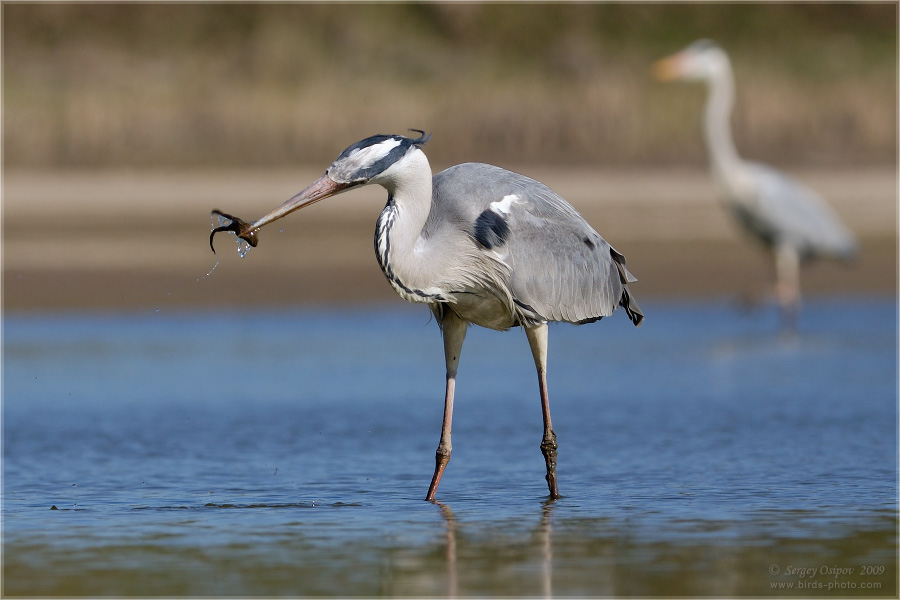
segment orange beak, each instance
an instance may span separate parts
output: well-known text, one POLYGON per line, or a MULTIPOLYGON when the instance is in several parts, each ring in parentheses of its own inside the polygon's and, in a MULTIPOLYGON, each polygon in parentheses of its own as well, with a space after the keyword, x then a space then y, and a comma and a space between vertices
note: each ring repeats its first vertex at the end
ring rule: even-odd
POLYGON ((661 81, 671 81, 679 78, 683 71, 682 65, 683 59, 682 53, 678 53, 659 60, 653 63, 652 70, 655 78, 661 81))

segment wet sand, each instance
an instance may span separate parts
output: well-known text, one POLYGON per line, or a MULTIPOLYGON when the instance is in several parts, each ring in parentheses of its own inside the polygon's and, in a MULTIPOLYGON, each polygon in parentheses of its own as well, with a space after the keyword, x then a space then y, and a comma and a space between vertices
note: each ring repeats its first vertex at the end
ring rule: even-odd
MULTIPOLYGON (((3 305, 5 310, 79 309, 134 310, 313 304, 326 305, 399 302, 375 261, 372 245, 375 220, 384 203, 385 191, 373 186, 331 199, 262 230, 260 245, 244 259, 238 258, 231 236, 217 236, 218 258, 208 250, 209 211, 216 207, 248 219, 259 217, 320 175, 318 168, 288 171, 96 172, 5 172, 3 184, 3 305)), ((523 167, 516 170, 542 180, 571 202, 606 239, 628 257, 628 266, 641 280, 633 287, 638 299, 724 296, 752 303, 763 298, 772 270, 765 252, 741 235, 720 205, 705 169, 608 171, 523 167)), ((884 295, 897 293, 897 180, 894 168, 878 169, 795 173, 823 194, 860 240, 862 252, 854 265, 814 262, 803 274, 806 295, 884 295)))

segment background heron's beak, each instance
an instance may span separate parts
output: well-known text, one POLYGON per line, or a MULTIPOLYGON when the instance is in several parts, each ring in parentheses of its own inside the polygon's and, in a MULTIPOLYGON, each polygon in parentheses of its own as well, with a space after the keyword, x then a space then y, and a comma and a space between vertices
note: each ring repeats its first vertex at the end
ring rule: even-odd
POLYGON ((681 52, 659 60, 653 63, 652 70, 656 79, 662 81, 670 81, 679 78, 682 71, 681 65, 683 58, 681 52))
POLYGON ((287 215, 292 212, 334 195, 348 188, 352 184, 335 182, 326 173, 306 188, 263 217, 251 224, 243 233, 249 234, 254 232, 263 226, 287 215))

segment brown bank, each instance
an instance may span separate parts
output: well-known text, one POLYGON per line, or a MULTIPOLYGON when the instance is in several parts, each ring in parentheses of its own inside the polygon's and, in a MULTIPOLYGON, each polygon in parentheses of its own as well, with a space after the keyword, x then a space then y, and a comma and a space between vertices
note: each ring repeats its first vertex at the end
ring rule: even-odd
MULTIPOLYGON (((3 306, 6 311, 54 309, 127 310, 328 305, 399 302, 377 265, 373 251, 374 223, 386 199, 382 189, 361 189, 283 220, 282 228, 262 232, 259 247, 241 260, 227 237, 217 239, 218 257, 209 251, 210 210, 216 207, 249 219, 257 217, 285 200, 318 174, 318 168, 274 171, 147 171, 6 171, 3 183, 3 306)), ((545 182, 570 201, 605 238, 627 256, 629 267, 640 280, 634 289, 638 298, 685 298, 724 297, 753 302, 765 296, 771 266, 762 250, 739 233, 720 204, 704 170, 652 169, 606 171, 525 166, 513 169, 545 182)), ((862 254, 854 266, 817 262, 803 273, 805 295, 891 295, 897 289, 897 173, 891 167, 795 173, 823 194, 861 241, 862 254)))

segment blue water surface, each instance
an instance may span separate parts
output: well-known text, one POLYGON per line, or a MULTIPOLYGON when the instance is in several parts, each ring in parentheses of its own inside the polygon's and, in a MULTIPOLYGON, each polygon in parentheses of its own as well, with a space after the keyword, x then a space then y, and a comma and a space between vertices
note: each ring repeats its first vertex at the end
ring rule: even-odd
MULTIPOLYGON (((470 329, 460 364, 453 428, 453 455, 433 505, 423 501, 433 468, 443 409, 444 369, 439 330, 421 306, 327 310, 6 315, 3 321, 3 530, 6 590, 21 593, 269 594, 439 594, 454 593, 658 594, 662 591, 634 577, 626 588, 620 572, 677 573, 685 586, 664 589, 686 594, 760 592, 791 560, 883 565, 896 558, 897 476, 897 308, 895 299, 807 302, 796 335, 779 335, 774 313, 742 313, 724 303, 645 303, 646 324, 636 329, 619 313, 590 326, 551 326, 549 381, 553 422, 559 441, 560 501, 548 502, 541 452, 541 414, 533 362, 523 332, 470 329), (742 569, 720 565, 722 548, 741 553, 760 546, 786 564, 754 564, 749 576, 696 579, 702 571, 742 569), (504 568, 478 579, 480 560, 443 587, 448 567, 465 563, 444 556, 451 545, 501 561, 504 568), (94 583, 77 579, 73 554, 92 558, 94 583), (257 560, 266 577, 220 575, 257 560), (178 587, 165 587, 150 573, 191 573, 178 587), (543 539, 536 564, 512 551, 543 539), (519 572, 541 573, 542 584, 524 588, 519 572), (420 557, 440 556, 439 578, 420 557), (312 572, 280 579, 301 563, 312 572), (35 572, 51 583, 34 588, 35 572), (604 564, 620 577, 602 579, 604 564)), ((896 589, 896 567, 879 578, 882 593, 896 589)))

